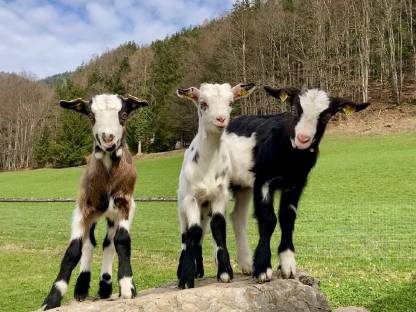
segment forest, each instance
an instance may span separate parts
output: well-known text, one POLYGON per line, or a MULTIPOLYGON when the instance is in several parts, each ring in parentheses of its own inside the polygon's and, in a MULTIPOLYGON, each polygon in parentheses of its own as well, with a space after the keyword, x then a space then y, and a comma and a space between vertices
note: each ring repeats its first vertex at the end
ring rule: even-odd
MULTIPOLYGON (((45 166, 66 167, 84 164, 91 149, 90 125, 86 117, 59 108, 58 99, 86 98, 101 93, 131 94, 148 100, 150 104, 148 108, 139 111, 130 117, 127 133, 127 141, 132 152, 137 152, 140 143, 142 153, 173 150, 179 141, 186 145, 196 132, 197 116, 193 106, 178 99, 174 92, 179 87, 198 86, 203 82, 231 83, 252 82, 259 86, 270 85, 274 86, 321 87, 333 95, 348 96, 358 100, 382 102, 386 105, 415 105, 406 101, 403 95, 405 86, 411 84, 416 78, 415 8, 413 0, 244 0, 236 2, 232 10, 225 15, 198 26, 185 29, 164 39, 143 46, 131 41, 97 56, 70 72, 39 80, 27 74, 0 73, 0 170, 12 170, 45 166)), ((260 91, 233 107, 233 114, 267 114, 285 110, 260 91)))

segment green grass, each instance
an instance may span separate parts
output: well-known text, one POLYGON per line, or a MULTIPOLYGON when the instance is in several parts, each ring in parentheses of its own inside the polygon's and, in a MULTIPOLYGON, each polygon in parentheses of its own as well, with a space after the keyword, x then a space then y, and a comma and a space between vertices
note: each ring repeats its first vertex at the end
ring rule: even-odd
MULTIPOLYGON (((416 311, 416 277, 415 273, 416 261, 416 202, 415 197, 416 175, 416 135, 395 135, 367 137, 326 138, 322 144, 320 158, 311 176, 300 205, 295 234, 298 266, 320 278, 322 291, 326 294, 333 307, 354 305, 367 307, 372 312, 382 311, 407 312, 416 311)), ((0 207, 0 311, 28 311, 39 307, 54 279, 69 236, 69 228, 73 204, 16 204, 2 203, 0 207)), ((132 231, 133 268, 138 289, 156 286, 176 279, 175 275, 179 246, 178 222, 175 203, 147 203, 138 205, 132 231)), ((0 197, 75 197, 82 168, 49 169, 0 174, 0 197)), ((181 160, 181 156, 172 156, 137 161, 139 176, 135 195, 175 195, 181 160)), ((101 253, 100 247, 95 249, 91 295, 96 293, 101 253)), ((204 246, 204 257, 208 276, 215 274, 209 237, 204 246)), ((254 250, 258 236, 255 221, 251 218, 249 235, 250 243, 254 250)), ((228 226, 229 247, 234 269, 237 270, 235 259, 235 245, 230 225, 228 226)), ((272 241, 273 255, 273 265, 277 265, 276 250, 280 234, 277 229, 272 241)), ((104 237, 104 225, 100 222, 96 235, 99 241, 104 237)), ((64 301, 70 300, 73 292, 74 277, 64 301)))

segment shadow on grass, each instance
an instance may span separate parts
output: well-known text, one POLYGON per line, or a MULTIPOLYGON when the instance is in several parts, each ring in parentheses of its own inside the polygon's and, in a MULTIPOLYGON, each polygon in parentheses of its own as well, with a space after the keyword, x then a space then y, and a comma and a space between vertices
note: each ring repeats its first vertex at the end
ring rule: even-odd
POLYGON ((404 283, 399 286, 401 287, 396 287, 390 291, 387 295, 375 301, 368 306, 369 311, 374 312, 416 312, 416 275, 414 275, 411 282, 404 283))

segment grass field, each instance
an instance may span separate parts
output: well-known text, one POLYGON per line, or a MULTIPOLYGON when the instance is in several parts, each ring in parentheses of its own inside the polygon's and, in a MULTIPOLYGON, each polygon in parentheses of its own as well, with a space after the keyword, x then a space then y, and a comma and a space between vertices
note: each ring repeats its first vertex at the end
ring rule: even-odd
MULTIPOLYGON (((320 278, 322 291, 326 294, 333 307, 354 305, 367 307, 372 312, 382 311, 403 312, 416 311, 416 194, 416 135, 396 135, 368 137, 326 138, 322 144, 320 159, 312 174, 300 206, 295 235, 298 266, 320 278)), ((68 239, 73 204, 18 204, 2 203, 0 207, 0 311, 26 311, 38 308, 48 291, 55 276, 68 239)), ((138 289, 156 286, 174 280, 179 248, 178 222, 175 203, 146 203, 138 206, 132 231, 133 255, 133 268, 138 289)), ((49 169, 0 174, 0 197, 75 197, 82 168, 65 169, 49 169)), ((173 156, 137 161, 139 175, 136 191, 136 196, 153 195, 175 195, 182 156, 173 156)), ((209 237, 204 245, 204 256, 208 275, 214 275, 214 265, 209 237)), ((98 247, 95 252, 91 294, 96 294, 101 252, 98 247)), ((250 219, 250 244, 254 249, 257 239, 255 221, 250 219)), ((234 239, 229 225, 229 247, 233 264, 236 270, 234 239)), ((272 244, 274 252, 273 265, 277 265, 276 252, 280 231, 276 231, 272 244)), ((96 235, 98 241, 104 237, 104 224, 100 223, 96 235)), ((71 299, 75 277, 73 277, 65 302, 71 299)))

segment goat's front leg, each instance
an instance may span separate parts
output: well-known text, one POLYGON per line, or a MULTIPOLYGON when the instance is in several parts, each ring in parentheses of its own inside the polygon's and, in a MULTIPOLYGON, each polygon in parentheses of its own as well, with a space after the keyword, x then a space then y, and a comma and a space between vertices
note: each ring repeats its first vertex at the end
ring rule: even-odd
POLYGON ((230 282, 233 278, 233 271, 230 263, 230 259, 226 243, 226 226, 225 211, 226 205, 228 201, 228 196, 224 195, 219 197, 212 201, 212 211, 211 230, 214 241, 216 263, 218 268, 217 275, 217 279, 223 282, 230 282))
POLYGON ((99 289, 98 293, 101 299, 106 299, 110 297, 112 293, 112 266, 114 258, 116 252, 114 242, 114 238, 116 230, 115 223, 111 220, 107 218, 107 231, 106 236, 103 242, 103 257, 100 275, 99 289))
POLYGON ((80 261, 80 273, 77 279, 74 291, 74 296, 76 300, 81 301, 85 300, 87 298, 90 286, 93 251, 96 245, 96 241, 95 239, 94 232, 96 224, 95 223, 91 225, 89 231, 89 235, 83 240, 82 247, 82 253, 80 261))
POLYGON ((186 231, 182 235, 182 249, 178 271, 178 276, 179 280, 178 287, 183 289, 187 287, 193 289, 196 270, 196 260, 202 237, 202 228, 200 223, 201 219, 201 210, 196 200, 193 196, 187 195, 179 204, 180 214, 182 219, 181 224, 186 225, 186 231))
POLYGON ((277 223, 277 219, 274 211, 273 200, 274 191, 271 190, 268 182, 261 184, 256 182, 254 188, 254 202, 255 216, 258 222, 259 236, 259 241, 255 251, 253 265, 254 270, 253 275, 257 279, 260 284, 271 280, 272 274, 273 272, 271 264, 271 259, 270 240, 277 223))
POLYGON ((135 209, 135 204, 132 198, 125 197, 123 198, 115 198, 114 201, 115 208, 119 211, 119 215, 117 227, 114 238, 114 244, 118 257, 118 278, 120 293, 120 297, 127 299, 130 299, 136 296, 136 288, 133 281, 133 276, 131 264, 131 240, 129 232, 135 209))
POLYGON ((89 227, 84 218, 78 206, 74 211, 73 216, 71 232, 71 237, 69 245, 62 260, 59 272, 48 295, 44 301, 42 307, 43 311, 61 306, 61 301, 67 290, 69 281, 73 270, 81 258, 83 237, 85 237, 88 232, 89 227))
POLYGON ((297 207, 301 193, 301 190, 297 189, 291 189, 282 191, 279 210, 279 221, 281 229, 281 241, 278 250, 280 262, 280 268, 283 278, 294 278, 296 274, 296 264, 294 250, 295 252, 293 241, 293 233, 297 212, 297 207))

